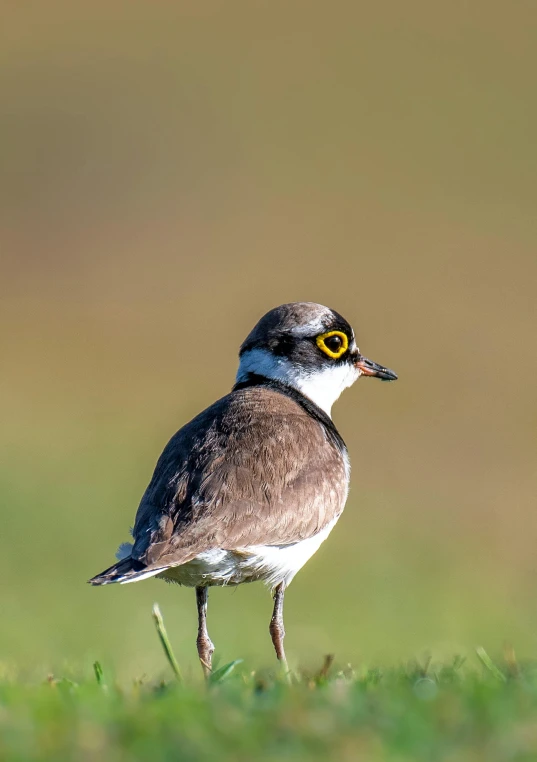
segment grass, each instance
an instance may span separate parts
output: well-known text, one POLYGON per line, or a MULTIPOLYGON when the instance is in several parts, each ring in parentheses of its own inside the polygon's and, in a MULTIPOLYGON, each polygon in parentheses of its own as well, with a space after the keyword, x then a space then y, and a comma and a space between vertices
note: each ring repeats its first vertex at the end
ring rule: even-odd
POLYGON ((228 760, 347 760, 415 762, 426 760, 507 762, 537 759, 537 668, 518 664, 512 648, 506 648, 501 660, 494 660, 482 649, 477 649, 474 665, 457 656, 450 663, 436 664, 429 659, 388 670, 363 666, 341 668, 328 656, 314 674, 292 673, 290 683, 275 668, 271 673, 255 672, 237 661, 222 666, 205 685, 201 678, 182 678, 159 612, 153 617, 171 669, 170 680, 137 679, 127 686, 120 686, 98 661, 87 675, 69 678, 52 676, 34 683, 5 676, 0 682, 0 760, 118 760, 228 760))

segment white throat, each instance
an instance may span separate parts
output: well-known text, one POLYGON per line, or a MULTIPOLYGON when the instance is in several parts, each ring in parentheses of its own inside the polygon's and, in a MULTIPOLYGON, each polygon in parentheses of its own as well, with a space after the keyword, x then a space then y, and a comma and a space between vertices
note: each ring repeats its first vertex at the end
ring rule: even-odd
POLYGON ((244 353, 241 357, 236 379, 237 383, 245 380, 250 372, 255 374, 278 381, 299 391, 311 400, 329 416, 331 416, 331 408, 344 389, 350 386, 356 381, 360 374, 359 370, 346 364, 334 364, 333 366, 309 371, 294 365, 286 358, 276 356, 264 349, 253 349, 244 353))

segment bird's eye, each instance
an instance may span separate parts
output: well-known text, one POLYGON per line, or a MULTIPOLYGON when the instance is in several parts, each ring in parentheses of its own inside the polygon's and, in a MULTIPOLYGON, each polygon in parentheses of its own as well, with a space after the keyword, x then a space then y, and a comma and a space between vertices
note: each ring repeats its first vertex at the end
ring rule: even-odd
POLYGON ((325 339, 324 343, 327 348, 334 353, 338 352, 342 345, 342 340, 340 336, 335 335, 325 339))
POLYGON ((316 342, 319 349, 333 359, 338 359, 347 351, 349 342, 345 333, 338 331, 331 331, 317 337, 316 342))

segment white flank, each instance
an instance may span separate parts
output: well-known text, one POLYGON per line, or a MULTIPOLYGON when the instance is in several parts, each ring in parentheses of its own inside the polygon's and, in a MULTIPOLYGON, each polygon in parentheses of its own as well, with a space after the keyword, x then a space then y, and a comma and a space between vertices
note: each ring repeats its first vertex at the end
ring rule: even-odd
POLYGON ((243 582, 264 581, 271 589, 283 581, 287 586, 302 567, 313 555, 328 536, 337 521, 337 517, 318 533, 310 538, 290 545, 268 546, 253 546, 242 549, 228 550, 214 549, 200 554, 189 562, 181 566, 171 567, 160 573, 161 578, 187 586, 239 584, 243 582))
POLYGON ((330 417, 332 406, 344 390, 353 384, 361 374, 360 370, 349 364, 336 364, 332 366, 308 371, 293 364, 286 357, 277 357, 267 350, 263 349, 252 349, 241 356, 236 381, 240 382, 246 379, 248 373, 253 373, 279 381, 299 391, 311 400, 330 417))

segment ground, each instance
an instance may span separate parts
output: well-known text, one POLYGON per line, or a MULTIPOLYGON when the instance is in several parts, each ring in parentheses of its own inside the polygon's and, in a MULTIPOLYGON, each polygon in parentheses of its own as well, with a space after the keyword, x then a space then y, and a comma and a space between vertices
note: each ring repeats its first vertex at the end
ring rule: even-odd
POLYGON ((0 760, 75 760, 79 761, 172 760, 313 760, 430 762, 503 762, 537 760, 537 673, 530 665, 520 666, 509 648, 495 664, 483 650, 476 654, 475 665, 457 657, 450 663, 413 662, 395 669, 338 667, 328 656, 315 674, 252 673, 244 664, 223 665, 208 685, 193 676, 184 681, 180 675, 160 682, 145 678, 120 687, 97 662, 84 676, 65 678, 50 675, 39 683, 5 676, 0 685, 0 760))

